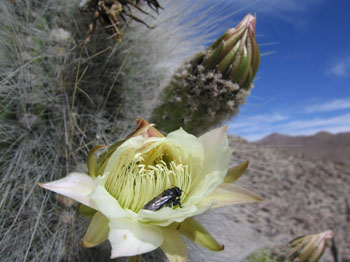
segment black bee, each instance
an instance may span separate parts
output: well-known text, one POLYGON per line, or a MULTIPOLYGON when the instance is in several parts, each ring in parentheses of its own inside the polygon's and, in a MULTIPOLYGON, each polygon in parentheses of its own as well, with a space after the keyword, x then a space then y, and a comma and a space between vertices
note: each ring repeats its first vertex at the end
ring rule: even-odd
POLYGON ((180 202, 180 198, 182 193, 181 189, 177 187, 173 187, 173 188, 166 189, 166 190, 154 198, 143 206, 143 209, 152 210, 152 211, 156 211, 160 209, 165 206, 170 207, 174 207, 178 205, 182 208, 182 206, 180 202))

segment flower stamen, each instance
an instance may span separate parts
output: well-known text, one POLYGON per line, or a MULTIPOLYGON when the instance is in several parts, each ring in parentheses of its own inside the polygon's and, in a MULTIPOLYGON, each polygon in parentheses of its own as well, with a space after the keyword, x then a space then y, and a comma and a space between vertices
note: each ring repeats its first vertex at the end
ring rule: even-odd
MULTIPOLYGON (((167 189, 176 186, 185 192, 190 188, 191 182, 191 171, 186 163, 181 163, 181 154, 176 150, 169 150, 166 146, 162 145, 153 148, 147 152, 143 153, 126 152, 120 156, 118 163, 112 173, 108 177, 105 185, 106 189, 112 196, 116 198, 122 207, 138 212, 144 205, 155 197, 163 192, 167 189)), ((186 197, 186 193, 181 196, 181 202, 186 197)))

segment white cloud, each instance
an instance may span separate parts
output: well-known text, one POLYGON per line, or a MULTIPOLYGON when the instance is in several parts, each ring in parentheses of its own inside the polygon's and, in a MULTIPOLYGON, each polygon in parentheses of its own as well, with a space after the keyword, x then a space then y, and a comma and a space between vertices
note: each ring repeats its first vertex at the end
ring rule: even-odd
POLYGON ((246 11, 255 12, 259 14, 264 13, 272 15, 278 18, 287 22, 292 23, 299 26, 302 26, 307 18, 306 16, 299 16, 297 20, 295 17, 296 14, 302 14, 309 10, 310 8, 314 8, 315 6, 320 5, 329 0, 307 0, 309 1, 301 0, 249 0, 241 0, 235 3, 243 10, 246 11))
POLYGON ((243 138, 251 142, 260 140, 261 139, 269 135, 271 133, 261 132, 263 133, 259 133, 248 135, 239 135, 243 138))
POLYGON ((326 69, 326 74, 331 75, 333 75, 337 77, 350 77, 350 57, 349 57, 339 60, 335 63, 327 70, 326 69))
POLYGON ((250 9, 254 8, 258 10, 272 12, 302 12, 304 11, 311 6, 319 4, 321 4, 328 0, 307 0, 309 1, 301 0, 288 0, 290 1, 282 0, 247 0, 242 0, 238 1, 235 1, 235 3, 243 8, 245 7, 250 9))
POLYGON ((248 140, 252 141, 257 140, 267 135, 272 132, 274 126, 275 126, 286 120, 290 119, 288 116, 283 114, 276 113, 274 114, 265 114, 253 116, 247 116, 241 115, 236 119, 229 123, 229 127, 228 132, 235 135, 239 135, 243 137, 248 140))
POLYGON ((350 97, 346 98, 333 100, 325 103, 312 105, 307 107, 306 110, 307 113, 324 112, 336 111, 339 110, 350 109, 350 97))
POLYGON ((350 131, 350 113, 340 115, 331 117, 315 117, 307 119, 287 121, 284 120, 291 119, 286 116, 279 119, 278 117, 272 117, 270 121, 266 119, 266 122, 256 121, 252 121, 252 119, 259 119, 263 120, 262 116, 258 116, 244 119, 240 118, 239 121, 245 121, 236 123, 229 124, 229 133, 241 136, 250 141, 256 141, 272 133, 279 133, 289 135, 310 135, 322 131, 326 131, 331 133, 348 132, 350 131), (277 121, 273 121, 274 118, 277 121))
POLYGON ((293 136, 306 135, 312 135, 317 133, 321 131, 325 131, 334 134, 345 132, 350 132, 350 126, 348 125, 345 125, 341 126, 329 126, 323 129, 317 128, 318 127, 314 128, 306 129, 290 133, 289 135, 293 136))
POLYGON ((340 62, 333 67, 330 71, 332 73, 337 76, 344 76, 346 75, 347 67, 346 63, 345 63, 342 61, 340 62))
POLYGON ((235 133, 238 130, 244 130, 244 132, 253 132, 257 131, 262 128, 266 128, 277 123, 288 119, 288 116, 281 114, 275 113, 277 114, 268 114, 252 116, 242 116, 242 115, 238 118, 239 122, 233 121, 233 122, 229 124, 229 132, 235 133))
POLYGON ((326 118, 323 118, 317 117, 309 119, 292 121, 284 125, 280 126, 280 131, 281 129, 282 133, 289 134, 299 134, 311 128, 315 129, 315 128, 319 130, 319 131, 324 130, 326 131, 336 127, 339 128, 346 128, 350 131, 350 113, 349 113, 338 116, 326 118))
POLYGON ((281 114, 276 113, 274 114, 268 114, 260 115, 249 117, 249 120, 258 123, 273 123, 281 121, 288 119, 288 116, 281 114))

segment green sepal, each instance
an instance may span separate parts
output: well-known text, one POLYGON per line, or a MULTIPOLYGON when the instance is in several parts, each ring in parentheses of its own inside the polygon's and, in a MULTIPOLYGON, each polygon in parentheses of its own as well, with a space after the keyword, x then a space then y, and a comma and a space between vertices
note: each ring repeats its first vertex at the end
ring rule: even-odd
POLYGON ((126 139, 118 141, 117 142, 108 147, 108 148, 105 152, 100 155, 97 162, 98 166, 98 172, 99 174, 103 174, 105 168, 108 162, 108 160, 114 152, 122 143, 126 141, 126 139))
POLYGON ((259 47, 255 39, 253 38, 251 39, 252 43, 253 51, 252 57, 253 55, 252 63, 252 67, 253 71, 252 79, 254 79, 259 67, 260 61, 260 52, 259 47))
POLYGON ((226 175, 224 179, 224 183, 233 183, 239 179, 244 173, 247 169, 249 164, 249 161, 247 160, 233 167, 228 170, 226 175))
POLYGON ((85 248, 89 248, 94 247, 102 243, 106 240, 108 239, 109 229, 109 222, 108 218, 103 215, 102 213, 98 212, 96 212, 92 219, 84 236, 81 241, 81 246, 85 248))
POLYGON ((141 255, 137 255, 137 256, 128 257, 128 262, 141 262, 141 255))
POLYGON ((79 202, 78 209, 79 213, 84 216, 87 217, 93 217, 97 211, 97 210, 94 209, 80 203, 79 202))
POLYGON ((216 40, 215 40, 213 44, 212 42, 212 45, 207 48, 209 49, 214 49, 218 47, 225 38, 229 35, 230 35, 230 29, 228 30, 216 40))
POLYGON ((213 251, 221 251, 224 249, 224 245, 219 244, 213 236, 199 223, 194 219, 193 218, 189 218, 187 219, 181 223, 172 223, 171 227, 176 229, 177 230, 183 235, 192 241, 201 246, 213 251))
POLYGON ((239 84, 243 87, 248 77, 250 68, 251 68, 252 58, 252 50, 251 43, 249 37, 248 37, 245 50, 246 50, 246 64, 242 73, 239 84))
POLYGON ((249 89, 251 86, 252 80, 253 82, 252 73, 252 69, 250 66, 249 70, 246 80, 240 85, 242 88, 249 89))
POLYGON ((246 31, 243 37, 240 41, 239 47, 233 63, 232 64, 232 69, 229 78, 233 83, 237 83, 240 82, 242 74, 243 73, 245 68, 248 63, 247 56, 245 48, 245 44, 247 36, 247 32, 246 31))
POLYGON ((87 156, 87 162, 88 172, 91 177, 96 178, 97 174, 97 160, 95 156, 95 153, 102 148, 106 147, 103 145, 98 145, 94 147, 89 151, 89 152, 87 156))
POLYGON ((209 58, 205 58, 205 62, 204 60, 203 65, 204 66, 206 70, 211 70, 215 69, 215 68, 217 64, 220 60, 222 51, 224 46, 224 44, 222 41, 219 46, 207 57, 209 58))
POLYGON ((238 45, 236 45, 236 46, 229 51, 229 52, 219 64, 218 67, 218 71, 222 73, 222 74, 226 74, 225 73, 228 69, 234 60, 236 54, 238 49, 238 45))
POLYGON ((228 40, 224 41, 224 47, 221 54, 221 58, 225 56, 227 56, 225 55, 233 49, 242 37, 242 35, 244 32, 244 28, 241 28, 241 29, 233 34, 228 40))

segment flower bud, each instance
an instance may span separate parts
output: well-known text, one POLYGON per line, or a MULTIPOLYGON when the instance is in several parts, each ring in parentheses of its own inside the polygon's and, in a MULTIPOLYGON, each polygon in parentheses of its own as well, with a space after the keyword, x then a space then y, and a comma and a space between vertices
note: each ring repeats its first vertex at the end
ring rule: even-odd
POLYGON ((182 65, 176 72, 172 78, 169 85, 160 92, 159 104, 154 109, 150 120, 154 123, 162 130, 167 132, 182 127, 187 131, 195 134, 199 134, 231 118, 237 114, 239 106, 245 103, 245 99, 250 93, 250 89, 253 87, 252 82, 258 70, 260 55, 258 46, 255 40, 255 28, 256 18, 249 13, 239 24, 237 27, 230 29, 217 40, 206 50, 195 54, 193 58, 182 65))
POLYGON ((327 246, 327 241, 333 238, 333 232, 330 230, 315 234, 302 236, 295 239, 290 242, 291 247, 290 256, 291 260, 295 260, 299 262, 304 262, 308 261, 313 262, 319 261, 320 258, 323 254, 327 246))
POLYGON ((259 67, 260 57, 259 47, 258 46, 255 39, 255 35, 256 17, 250 14, 248 14, 236 27, 228 30, 208 48, 202 63, 207 71, 213 70, 221 73, 223 78, 231 80, 234 83, 238 83, 241 87, 245 88, 249 87, 255 76, 259 67))

